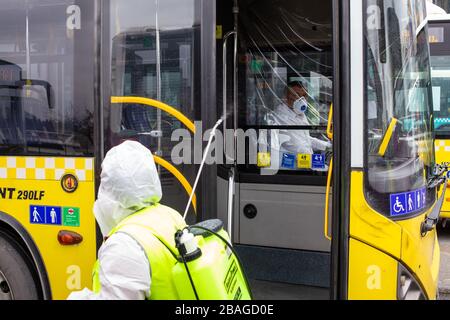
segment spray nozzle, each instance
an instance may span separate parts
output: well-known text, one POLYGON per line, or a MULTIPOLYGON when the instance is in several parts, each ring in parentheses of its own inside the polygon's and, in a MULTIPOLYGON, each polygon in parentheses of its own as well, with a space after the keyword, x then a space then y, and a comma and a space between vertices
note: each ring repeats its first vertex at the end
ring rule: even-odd
POLYGON ((188 228, 182 230, 178 230, 175 234, 175 243, 178 250, 183 260, 189 261, 193 260, 201 256, 201 251, 198 247, 197 239, 195 238, 194 234, 192 234, 188 228))

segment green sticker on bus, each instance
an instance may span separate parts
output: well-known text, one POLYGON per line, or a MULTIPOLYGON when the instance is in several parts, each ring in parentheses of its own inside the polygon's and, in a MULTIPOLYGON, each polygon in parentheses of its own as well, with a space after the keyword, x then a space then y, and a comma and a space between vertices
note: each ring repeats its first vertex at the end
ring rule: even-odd
POLYGON ((64 227, 65 226, 79 227, 80 225, 80 212, 79 208, 73 207, 63 207, 63 211, 62 218, 64 227))

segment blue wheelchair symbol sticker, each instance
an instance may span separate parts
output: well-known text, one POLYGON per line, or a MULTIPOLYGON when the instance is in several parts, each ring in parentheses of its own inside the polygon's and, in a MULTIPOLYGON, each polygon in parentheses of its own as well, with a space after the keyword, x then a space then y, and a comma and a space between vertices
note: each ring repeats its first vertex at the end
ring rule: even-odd
POLYGON ((406 194, 394 194, 390 196, 390 210, 391 216, 395 216, 402 215, 408 213, 407 208, 407 199, 406 194))

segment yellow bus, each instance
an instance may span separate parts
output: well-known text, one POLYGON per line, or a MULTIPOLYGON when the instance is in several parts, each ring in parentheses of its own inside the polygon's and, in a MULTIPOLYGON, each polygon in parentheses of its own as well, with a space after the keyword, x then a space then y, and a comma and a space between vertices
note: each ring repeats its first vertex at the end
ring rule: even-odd
POLYGON ((189 197, 208 130, 223 115, 222 143, 216 138, 215 151, 205 169, 188 216, 189 224, 216 217, 222 219, 255 289, 255 298, 288 298, 375 299, 436 299, 440 252, 434 227, 443 199, 437 195, 439 180, 435 170, 428 38, 424 0, 315 1, 271 0, 161 0, 0 0, 0 299, 65 299, 71 291, 91 286, 91 270, 102 238, 92 213, 104 154, 112 147, 129 138, 148 146, 156 156, 163 189, 163 203, 183 212, 189 197), (289 114, 287 94, 293 82, 304 89, 306 102, 304 122, 297 122, 289 114), (328 142, 322 149, 310 141, 328 142), (276 291, 282 285, 289 289, 276 291))

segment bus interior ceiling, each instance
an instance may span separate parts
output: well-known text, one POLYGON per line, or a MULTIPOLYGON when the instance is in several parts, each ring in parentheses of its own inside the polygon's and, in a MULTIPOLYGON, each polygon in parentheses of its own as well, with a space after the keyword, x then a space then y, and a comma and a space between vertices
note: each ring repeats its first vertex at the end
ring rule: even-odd
MULTIPOLYGON (((226 61, 227 73, 224 78, 222 56, 223 36, 234 29, 235 17, 233 9, 234 3, 229 0, 217 0, 217 25, 223 27, 217 43, 217 110, 223 110, 223 79, 226 79, 226 97, 228 130, 236 120, 238 130, 255 129, 259 135, 261 127, 277 129, 275 125, 288 125, 278 119, 277 106, 285 101, 287 83, 300 80, 308 91, 309 109, 307 115, 311 127, 310 136, 326 140, 325 133, 329 109, 332 102, 332 10, 330 1, 320 0, 317 6, 290 0, 238 0, 238 43, 237 106, 233 106, 233 91, 234 85, 233 62, 234 42, 229 38, 226 61), (233 109, 237 110, 237 119, 233 119, 233 109)), ((234 187, 232 238, 241 255, 250 278, 261 298, 285 298, 281 291, 292 292, 292 298, 308 297, 308 291, 317 298, 326 298, 328 293, 330 269, 330 242, 324 234, 325 187, 331 151, 323 170, 295 167, 289 168, 280 167, 276 174, 264 175, 264 169, 251 162, 248 149, 249 141, 246 146, 246 164, 238 163, 234 187), (273 296, 261 294, 269 289, 275 292, 273 296), (254 209, 254 215, 248 213, 250 207, 254 209), (277 293, 277 288, 284 288, 277 293)), ((228 194, 228 173, 230 166, 218 166, 217 194, 228 194)), ((218 197, 217 201, 218 217, 227 222, 227 197, 218 197)), ((279 145, 276 158, 281 157, 285 150, 279 145)), ((273 153, 270 160, 277 163, 273 153)))

